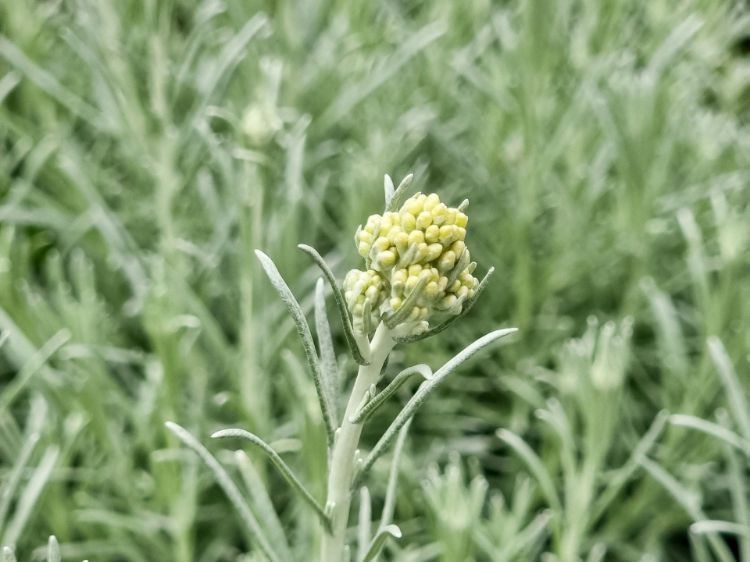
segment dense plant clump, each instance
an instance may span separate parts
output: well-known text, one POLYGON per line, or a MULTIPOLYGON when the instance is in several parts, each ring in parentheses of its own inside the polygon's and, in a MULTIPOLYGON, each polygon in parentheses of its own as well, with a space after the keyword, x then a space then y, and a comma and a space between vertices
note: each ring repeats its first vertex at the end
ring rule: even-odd
POLYGON ((0 557, 6 560, 242 562, 311 560, 343 544, 356 562, 372 547, 393 562, 619 562, 750 561, 748 494, 750 263, 748 10, 746 3, 697 0, 355 2, 266 0, 79 0, 75 2, 0 1, 0 557), (520 335, 454 371, 426 401, 423 388, 481 335, 507 323, 520 335), (349 486, 329 486, 338 429, 356 443, 349 486), (386 181, 387 207, 375 182, 385 171, 415 172, 407 193, 386 181), (347 411, 357 373, 370 364, 373 383, 347 411), (372 343, 394 346, 379 374, 372 343))

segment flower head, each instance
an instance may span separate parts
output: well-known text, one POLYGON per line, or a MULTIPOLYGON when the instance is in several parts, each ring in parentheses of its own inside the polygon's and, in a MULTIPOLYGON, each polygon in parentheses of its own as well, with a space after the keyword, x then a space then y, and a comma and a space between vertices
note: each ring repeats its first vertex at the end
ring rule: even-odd
POLYGON ((438 195, 418 193, 406 200, 399 210, 372 215, 356 230, 355 244, 359 253, 365 260, 368 272, 350 271, 344 284, 346 298, 355 321, 355 328, 360 329, 364 324, 360 319, 365 303, 369 303, 371 326, 375 326, 382 315, 398 319, 406 333, 419 333, 427 328, 429 319, 433 313, 459 314, 466 300, 472 298, 479 281, 472 275, 477 263, 470 261, 470 253, 465 243, 468 218, 464 212, 465 204, 453 209, 441 201, 438 195), (377 286, 377 296, 372 290, 372 298, 364 297, 361 290, 353 290, 366 274, 370 288, 377 286))

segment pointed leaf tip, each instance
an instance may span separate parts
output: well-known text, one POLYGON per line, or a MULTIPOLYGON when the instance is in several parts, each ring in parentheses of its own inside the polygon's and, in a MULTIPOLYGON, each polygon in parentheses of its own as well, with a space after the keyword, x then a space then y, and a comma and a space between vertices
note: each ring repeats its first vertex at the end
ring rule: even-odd
POLYGON ((307 254, 320 269, 332 290, 334 298, 344 329, 345 340, 352 356, 358 364, 365 365, 369 363, 365 353, 361 350, 352 326, 348 308, 346 304, 345 299, 331 270, 322 257, 313 247, 305 244, 299 244, 298 248, 307 254))

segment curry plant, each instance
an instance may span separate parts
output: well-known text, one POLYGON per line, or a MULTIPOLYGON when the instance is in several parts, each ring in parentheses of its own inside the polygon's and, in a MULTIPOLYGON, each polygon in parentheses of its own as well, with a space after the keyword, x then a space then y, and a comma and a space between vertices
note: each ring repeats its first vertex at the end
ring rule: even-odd
MULTIPOLYGON (((256 254, 260 264, 287 307, 297 327, 317 395, 327 439, 328 476, 325 502, 314 497, 276 451, 260 437, 242 429, 227 429, 213 433, 213 438, 243 438, 262 452, 319 519, 322 531, 320 558, 321 562, 375 561, 388 538, 401 538, 401 530, 391 522, 398 458, 411 418, 430 393, 455 369, 485 347, 516 330, 512 328, 494 330, 473 342, 434 372, 424 364, 407 367, 389 381, 383 381, 383 369, 393 348, 438 334, 469 311, 486 286, 494 268, 490 268, 481 281, 474 274, 477 267, 466 244, 468 200, 453 208, 440 201, 439 195, 418 193, 402 202, 414 176, 408 175, 398 187, 385 175, 385 212, 371 215, 355 232, 356 249, 364 261, 363 268, 348 271, 341 287, 321 255, 309 245, 298 246, 316 263, 332 290, 348 349, 359 366, 343 414, 337 410, 338 394, 333 365, 333 346, 326 328, 324 281, 318 281, 315 308, 319 345, 317 349, 304 312, 270 257, 257 249, 256 254), (359 449, 363 427, 372 414, 413 376, 423 381, 368 454, 359 449), (374 462, 397 441, 383 512, 373 533, 366 478, 374 462), (347 540, 353 494, 359 488, 360 498, 356 556, 347 540)), ((178 425, 168 422, 168 427, 204 459, 239 512, 264 555, 273 562, 286 561, 290 555, 286 537, 269 537, 220 463, 194 437, 178 425)))

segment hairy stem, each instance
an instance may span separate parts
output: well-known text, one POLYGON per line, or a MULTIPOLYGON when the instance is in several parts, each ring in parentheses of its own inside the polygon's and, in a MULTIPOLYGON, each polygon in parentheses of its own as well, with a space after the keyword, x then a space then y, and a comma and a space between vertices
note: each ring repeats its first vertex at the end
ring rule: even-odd
POLYGON ((356 455, 362 429, 362 423, 352 423, 348 420, 355 414, 370 386, 377 382, 383 365, 395 343, 390 331, 383 322, 378 327, 370 344, 370 365, 360 365, 341 425, 336 432, 329 474, 327 503, 332 523, 330 533, 325 533, 322 541, 321 562, 341 562, 344 558, 346 542, 345 537, 349 516, 356 455))

